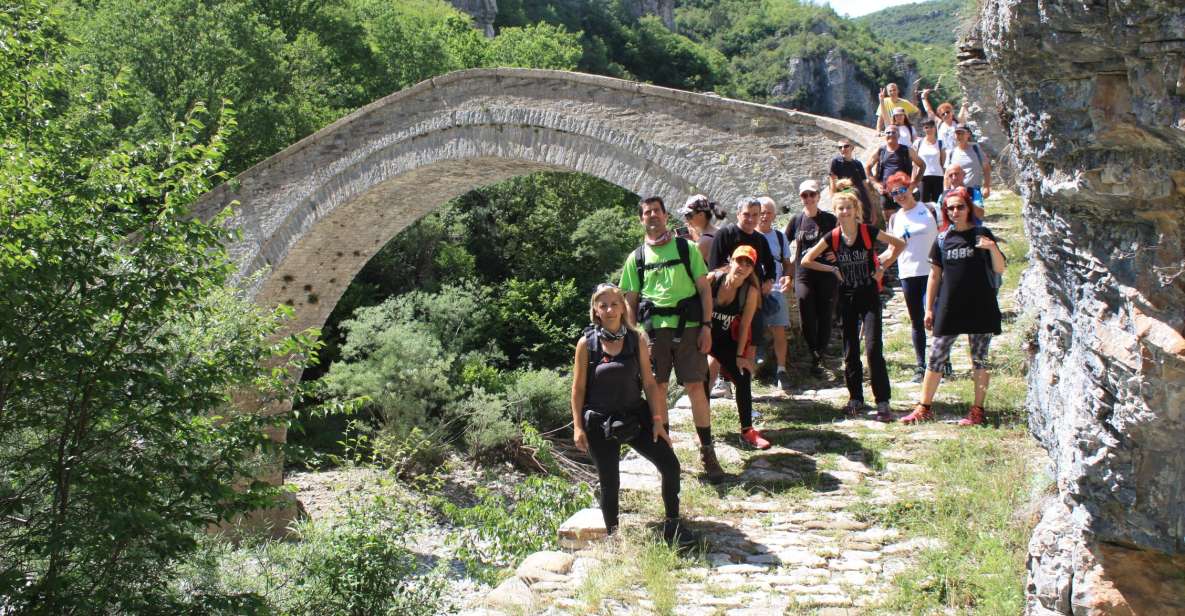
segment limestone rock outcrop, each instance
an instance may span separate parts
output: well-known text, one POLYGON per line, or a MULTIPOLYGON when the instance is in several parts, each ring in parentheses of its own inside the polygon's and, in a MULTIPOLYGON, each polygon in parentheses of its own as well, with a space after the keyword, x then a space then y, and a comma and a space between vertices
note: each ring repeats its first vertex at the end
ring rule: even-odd
POLYGON ((1076 0, 984 0, 978 25, 986 61, 999 80, 998 100, 1004 105, 1032 251, 1022 291, 1033 312, 1035 350, 1029 374, 1030 429, 1049 453, 1056 489, 1030 544, 1027 613, 1033 615, 1074 614, 1185 614, 1185 336, 1185 106, 1185 13, 1177 0, 1132 0, 1086 3, 1076 0))
POLYGON ((1017 179, 1016 169, 1012 162, 1011 148, 1006 130, 1010 112, 1004 101, 996 96, 1001 86, 985 56, 982 43, 974 32, 963 37, 958 44, 957 79, 968 102, 968 120, 977 141, 991 159, 993 186, 1015 188, 1017 179))
POLYGON ((675 4, 675 0, 625 0, 624 5, 631 15, 635 18, 639 18, 649 15, 654 15, 660 18, 668 30, 675 31, 675 13, 674 15, 675 4))
POLYGON ((468 14, 473 18, 475 27, 484 32, 487 37, 495 36, 494 25, 498 10, 497 0, 451 0, 452 6, 468 14))
MULTIPOLYGON (((774 84, 769 93, 770 104, 848 120, 868 125, 876 123, 876 95, 882 84, 875 83, 861 73, 854 62, 838 49, 832 49, 824 56, 794 57, 788 62, 784 78, 774 84)), ((896 70, 902 77, 898 84, 904 98, 914 99, 914 83, 918 76, 917 64, 905 54, 897 54, 893 57, 896 70)))

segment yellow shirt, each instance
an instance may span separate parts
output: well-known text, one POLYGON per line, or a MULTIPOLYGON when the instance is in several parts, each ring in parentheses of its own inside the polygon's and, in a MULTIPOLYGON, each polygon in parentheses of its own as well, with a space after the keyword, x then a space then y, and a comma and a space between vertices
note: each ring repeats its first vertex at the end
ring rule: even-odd
POLYGON ((896 107, 900 107, 904 109, 907 115, 916 115, 919 111, 915 105, 903 98, 899 98, 897 102, 893 103, 892 99, 885 97, 882 102, 885 117, 891 120, 892 114, 892 110, 896 107))

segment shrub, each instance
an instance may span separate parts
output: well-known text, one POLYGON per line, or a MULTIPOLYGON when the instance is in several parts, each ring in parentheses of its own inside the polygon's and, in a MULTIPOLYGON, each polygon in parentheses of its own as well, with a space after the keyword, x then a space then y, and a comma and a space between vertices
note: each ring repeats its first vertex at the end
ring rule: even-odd
POLYGON ((513 495, 509 498, 485 488, 478 488, 476 493, 481 502, 471 507, 459 507, 448 502, 438 501, 441 513, 459 529, 450 541, 457 547, 457 557, 465 563, 470 571, 489 581, 494 579, 497 567, 504 567, 531 553, 556 546, 558 526, 571 515, 592 503, 592 489, 585 483, 573 484, 563 478, 547 476, 532 476, 514 487, 513 495))
POLYGON ((567 424, 570 420, 570 380, 555 370, 540 369, 542 370, 524 370, 514 373, 514 380, 507 390, 506 395, 510 419, 517 423, 526 422, 545 432, 567 424))

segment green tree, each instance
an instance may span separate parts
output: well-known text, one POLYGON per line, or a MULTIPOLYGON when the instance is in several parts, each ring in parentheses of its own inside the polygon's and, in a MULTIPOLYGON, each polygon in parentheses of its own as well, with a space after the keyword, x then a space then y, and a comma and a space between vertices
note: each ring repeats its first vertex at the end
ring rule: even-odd
POLYGON ((486 66, 497 67, 520 67, 562 70, 574 70, 582 53, 577 34, 570 33, 562 26, 541 23, 523 27, 513 27, 505 28, 489 43, 484 62, 486 66))
POLYGON ((211 524, 269 503, 275 491, 254 481, 234 490, 235 483, 259 471, 273 448, 261 430, 275 421, 233 411, 232 402, 261 405, 290 396, 289 369, 298 369, 313 348, 306 337, 279 337, 283 314, 258 314, 226 289, 230 266, 221 245, 229 236, 222 226, 189 218, 189 206, 213 178, 225 144, 220 131, 201 142, 200 104, 187 122, 169 127, 174 138, 157 142, 109 144, 113 94, 89 95, 61 63, 62 35, 40 2, 27 2, 0 12, 0 128, 0 316, 0 520, 0 595, 5 612, 59 614, 170 611, 165 589, 178 560, 195 547, 195 535, 211 524))

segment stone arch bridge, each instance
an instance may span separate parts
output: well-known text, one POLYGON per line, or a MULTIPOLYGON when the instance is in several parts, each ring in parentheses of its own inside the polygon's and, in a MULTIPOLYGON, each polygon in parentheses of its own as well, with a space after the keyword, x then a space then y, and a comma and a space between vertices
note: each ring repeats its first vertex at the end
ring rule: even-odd
POLYGON ((746 194, 769 194, 780 203, 797 205, 796 185, 806 178, 824 179, 837 137, 849 137, 861 147, 871 145, 876 135, 870 129, 842 121, 766 106, 586 74, 528 69, 480 69, 452 73, 426 81, 372 103, 278 153, 202 197, 196 213, 207 219, 237 200, 232 223, 242 235, 230 248, 241 281, 249 280, 250 295, 263 306, 290 304, 296 310, 294 328, 321 327, 359 269, 398 232, 450 200, 475 188, 534 171, 570 171, 590 174, 642 195, 660 195, 674 205, 690 194, 704 193, 727 205, 746 194))

